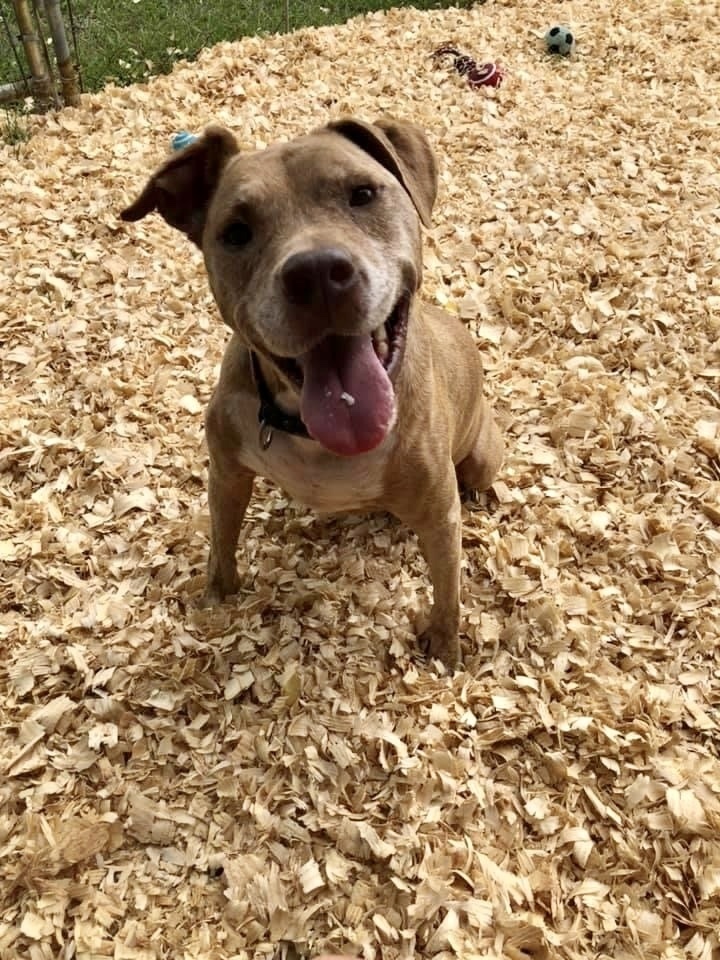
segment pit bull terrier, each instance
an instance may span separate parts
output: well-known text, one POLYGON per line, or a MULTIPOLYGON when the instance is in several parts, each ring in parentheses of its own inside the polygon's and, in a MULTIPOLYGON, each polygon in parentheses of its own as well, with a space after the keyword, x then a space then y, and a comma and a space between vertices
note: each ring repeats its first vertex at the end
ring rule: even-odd
POLYGON ((415 125, 389 118, 370 123, 351 118, 334 121, 308 135, 255 152, 242 152, 230 130, 212 125, 198 141, 166 160, 121 217, 134 222, 155 211, 200 248, 220 314, 233 333, 206 417, 211 528, 207 599, 214 604, 239 590, 235 551, 256 474, 269 478, 302 503, 322 512, 380 510, 391 512, 416 532, 432 578, 434 598, 428 626, 419 639, 423 651, 452 668, 458 664, 461 591, 461 488, 484 490, 490 486, 501 464, 504 444, 482 391, 483 373, 477 345, 459 320, 418 301, 422 272, 421 225, 429 225, 437 188, 436 162, 426 136, 415 125))

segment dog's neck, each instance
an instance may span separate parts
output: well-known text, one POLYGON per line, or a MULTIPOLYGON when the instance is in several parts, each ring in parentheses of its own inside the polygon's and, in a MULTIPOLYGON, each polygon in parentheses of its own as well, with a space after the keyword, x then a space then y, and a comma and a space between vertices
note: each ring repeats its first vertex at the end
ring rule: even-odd
POLYGON ((253 376, 257 376, 257 369, 255 365, 259 366, 263 381, 278 405, 287 413, 299 415, 300 403, 299 393, 294 389, 282 378, 273 365, 258 353, 251 350, 251 355, 255 357, 253 364, 253 376))
POLYGON ((283 381, 271 364, 251 350, 250 355, 251 368, 258 396, 259 405, 258 418, 261 425, 261 431, 269 442, 272 430, 278 430, 298 436, 307 437, 307 431, 299 414, 299 398, 296 392, 283 381))

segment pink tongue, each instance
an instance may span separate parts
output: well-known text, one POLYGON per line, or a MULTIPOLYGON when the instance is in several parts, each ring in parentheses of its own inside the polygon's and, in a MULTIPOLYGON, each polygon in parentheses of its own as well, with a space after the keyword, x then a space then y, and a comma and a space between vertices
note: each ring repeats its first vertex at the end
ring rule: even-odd
POLYGON ((392 423, 395 410, 394 390, 388 376, 374 349, 371 336, 344 337, 332 335, 325 338, 314 348, 297 359, 305 375, 301 398, 301 415, 310 435, 330 451, 343 456, 352 456, 372 450, 384 439, 392 423))

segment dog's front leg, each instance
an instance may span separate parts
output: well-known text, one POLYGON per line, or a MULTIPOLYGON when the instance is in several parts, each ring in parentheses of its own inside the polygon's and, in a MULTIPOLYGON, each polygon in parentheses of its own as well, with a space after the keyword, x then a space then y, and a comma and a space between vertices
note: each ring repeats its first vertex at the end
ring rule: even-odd
POLYGON ((460 660, 459 638, 462 538, 461 504, 453 465, 449 460, 446 475, 440 482, 436 477, 430 479, 426 490, 414 489, 403 503, 392 510, 401 520, 409 525, 417 534, 423 554, 428 564, 434 595, 429 624, 417 640, 427 656, 439 659, 450 669, 456 668, 460 660))
POLYGON ((223 476, 210 462, 208 498, 211 523, 211 540, 205 601, 211 605, 219 603, 227 596, 237 592, 239 585, 235 554, 240 530, 253 488, 254 474, 239 467, 231 477, 223 476))

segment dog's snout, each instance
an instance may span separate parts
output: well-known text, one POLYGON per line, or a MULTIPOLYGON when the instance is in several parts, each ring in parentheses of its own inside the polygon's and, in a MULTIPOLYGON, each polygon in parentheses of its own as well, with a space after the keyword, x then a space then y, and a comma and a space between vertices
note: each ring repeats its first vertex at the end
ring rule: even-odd
POLYGON ((354 264, 348 253, 336 246, 298 252, 291 255, 283 265, 281 275, 284 292, 288 301, 295 306, 314 306, 322 303, 329 304, 348 293, 357 281, 357 272, 354 264))

